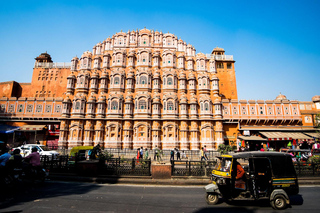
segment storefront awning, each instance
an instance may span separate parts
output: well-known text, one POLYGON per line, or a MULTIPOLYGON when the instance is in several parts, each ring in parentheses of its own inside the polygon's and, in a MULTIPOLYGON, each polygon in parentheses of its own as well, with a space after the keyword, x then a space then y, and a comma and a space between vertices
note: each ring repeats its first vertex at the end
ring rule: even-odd
POLYGON ((286 133, 280 132, 258 132, 268 138, 268 140, 292 140, 292 137, 288 136, 286 133))
POLYGON ((288 133, 284 133, 286 134, 293 139, 306 140, 312 140, 312 138, 300 132, 292 132, 288 133))
POLYGON ((267 141, 267 139, 259 137, 260 136, 238 136, 238 138, 246 141, 267 141))
POLYGON ((301 132, 260 132, 260 134, 261 134, 268 138, 268 140, 292 140, 292 139, 308 141, 306 140, 312 140, 312 138, 306 135, 301 132))
POLYGON ((313 133, 305 132, 303 133, 313 138, 320 138, 320 133, 313 133))
POLYGON ((7 133, 12 133, 16 130, 19 130, 19 127, 7 125, 5 124, 1 124, 0 127, 0 133, 9 134, 7 133))
POLYGON ((44 125, 23 125, 25 126, 21 126, 20 129, 20 130, 25 131, 37 131, 44 130, 42 129, 46 126, 44 125))

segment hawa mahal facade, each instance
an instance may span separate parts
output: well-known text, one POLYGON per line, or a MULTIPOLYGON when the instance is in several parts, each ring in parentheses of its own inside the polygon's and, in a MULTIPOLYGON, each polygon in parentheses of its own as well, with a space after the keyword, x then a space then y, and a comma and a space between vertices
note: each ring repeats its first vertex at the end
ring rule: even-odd
POLYGON ((206 145, 208 150, 216 150, 219 144, 228 143, 239 147, 239 140, 262 142, 273 138, 269 135, 276 132, 296 134, 287 140, 291 140, 301 133, 299 140, 317 140, 317 135, 313 137, 304 133, 315 133, 316 120, 315 116, 320 110, 320 96, 316 96, 309 102, 290 101, 281 93, 275 100, 238 100, 237 93, 234 59, 232 55, 225 55, 224 49, 216 47, 210 54, 197 53, 194 47, 173 34, 144 29, 135 31, 120 32, 95 45, 91 51, 84 52, 80 58, 75 57, 68 63, 54 63, 49 54, 43 53, 36 58, 31 83, 4 82, 0 83, 0 120, 2 124, 19 127, 20 136, 29 131, 38 131, 33 140, 40 139, 43 144, 53 138, 60 147, 69 148, 82 145, 95 145, 99 144, 105 148, 123 148, 134 149, 139 147, 150 148, 157 146, 163 149, 178 148, 184 150, 197 150, 206 145))

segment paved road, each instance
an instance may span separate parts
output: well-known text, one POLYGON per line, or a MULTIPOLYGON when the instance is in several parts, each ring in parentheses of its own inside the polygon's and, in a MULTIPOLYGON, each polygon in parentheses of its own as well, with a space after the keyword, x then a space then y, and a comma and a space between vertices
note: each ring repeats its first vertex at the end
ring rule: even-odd
MULTIPOLYGON (((225 203, 221 203, 215 206, 208 206, 204 199, 204 191, 203 187, 185 187, 163 186, 144 186, 99 184, 68 182, 52 182, 45 183, 45 185, 33 185, 21 187, 17 192, 10 192, 10 195, 0 201, 0 212, 25 212, 23 213, 35 212, 39 213, 44 212, 48 213, 63 212, 134 212, 142 213, 145 212, 172 212, 176 213, 181 212, 253 212, 276 212, 269 206, 268 202, 260 203, 241 202, 230 205, 225 203)), ((320 204, 320 186, 311 186, 309 187, 300 187, 300 194, 303 196, 292 197, 292 208, 280 212, 319 212, 320 204)))

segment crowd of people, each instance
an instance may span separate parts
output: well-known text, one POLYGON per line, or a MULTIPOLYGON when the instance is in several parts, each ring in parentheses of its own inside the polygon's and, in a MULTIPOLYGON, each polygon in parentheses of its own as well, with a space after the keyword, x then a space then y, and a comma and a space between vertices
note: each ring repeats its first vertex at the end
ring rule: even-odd
POLYGON ((32 153, 27 156, 23 158, 21 154, 20 153, 20 149, 15 149, 12 151, 8 146, 1 150, 1 152, 2 152, 0 156, 0 177, 2 178, 6 175, 11 174, 15 168, 20 168, 27 173, 33 169, 36 169, 41 166, 40 161, 40 153, 39 155, 38 150, 36 147, 32 148, 32 153))

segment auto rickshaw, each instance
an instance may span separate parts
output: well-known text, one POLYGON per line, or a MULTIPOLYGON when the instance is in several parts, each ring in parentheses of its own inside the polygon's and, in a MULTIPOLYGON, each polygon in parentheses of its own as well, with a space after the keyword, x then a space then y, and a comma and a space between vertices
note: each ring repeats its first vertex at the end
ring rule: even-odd
POLYGON ((212 173, 212 179, 213 183, 206 186, 206 200, 209 205, 214 205, 218 203, 220 197, 229 201, 238 200, 251 200, 255 201, 265 199, 269 199, 271 206, 275 209, 285 209, 290 203, 289 195, 295 195, 299 193, 298 181, 291 157, 289 154, 276 152, 264 152, 255 151, 251 152, 236 153, 231 155, 223 155, 218 158, 217 163, 212 173), (242 176, 238 178, 238 175, 241 175, 241 170, 243 171, 242 176))

